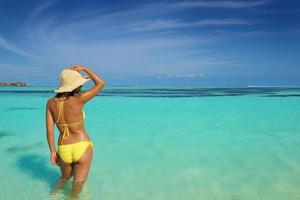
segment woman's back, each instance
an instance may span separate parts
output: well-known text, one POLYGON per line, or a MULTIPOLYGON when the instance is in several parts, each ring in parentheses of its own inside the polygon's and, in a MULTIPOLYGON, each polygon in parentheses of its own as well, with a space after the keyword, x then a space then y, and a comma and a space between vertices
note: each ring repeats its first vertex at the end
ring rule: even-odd
POLYGON ((55 97, 50 100, 50 110, 52 114, 54 122, 56 122, 57 127, 60 132, 59 144, 66 144, 73 143, 80 140, 87 140, 89 139, 84 128, 84 119, 83 104, 79 100, 79 96, 70 96, 65 98, 59 98, 55 97))

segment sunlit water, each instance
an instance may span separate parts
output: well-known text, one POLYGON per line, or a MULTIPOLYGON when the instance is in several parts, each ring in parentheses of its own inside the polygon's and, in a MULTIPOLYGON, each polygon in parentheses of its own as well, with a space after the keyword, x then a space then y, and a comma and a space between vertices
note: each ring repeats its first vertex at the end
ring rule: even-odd
MULTIPOLYGON (((100 94, 85 105, 85 126, 95 146, 95 152, 89 176, 80 199, 111 200, 199 200, 241 200, 267 199, 274 200, 287 200, 300 199, 300 88, 147 88, 135 87, 111 88, 107 87, 100 94)), ((46 138, 45 125, 45 107, 47 99, 53 96, 54 87, 1 87, 0 92, 0 154, 1 158, 0 171, 0 200, 39 199, 63 199, 67 197, 73 184, 71 180, 55 195, 49 194, 60 174, 59 168, 51 165, 49 161, 49 150, 46 138)), ((59 131, 55 129, 56 141, 59 131)))

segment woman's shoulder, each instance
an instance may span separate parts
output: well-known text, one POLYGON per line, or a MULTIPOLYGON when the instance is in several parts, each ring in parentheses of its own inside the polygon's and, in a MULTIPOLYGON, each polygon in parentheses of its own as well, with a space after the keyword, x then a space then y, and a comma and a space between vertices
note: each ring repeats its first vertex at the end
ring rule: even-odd
POLYGON ((48 99, 48 100, 46 101, 50 103, 54 101, 55 97, 52 97, 48 99))
POLYGON ((52 97, 47 100, 47 104, 49 105, 56 104, 54 103, 58 100, 55 100, 58 98, 52 97))
MULTIPOLYGON (((63 101, 68 102, 72 102, 76 101, 74 102, 79 102, 80 97, 79 93, 78 95, 70 96, 63 101)), ((58 98, 56 97, 52 97, 48 99, 47 102, 49 104, 54 104, 60 102, 58 101, 62 101, 58 98)))
POLYGON ((53 98, 54 100, 53 96, 51 99, 50 97, 47 101, 47 106, 51 106, 49 105, 53 104, 53 98))

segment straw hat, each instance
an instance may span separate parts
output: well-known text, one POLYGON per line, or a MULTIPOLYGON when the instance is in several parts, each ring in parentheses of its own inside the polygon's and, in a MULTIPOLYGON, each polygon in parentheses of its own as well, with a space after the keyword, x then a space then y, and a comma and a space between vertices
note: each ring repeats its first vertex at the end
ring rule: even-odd
POLYGON ((54 92, 59 93, 66 92, 70 92, 72 91, 81 85, 82 85, 91 79, 89 77, 85 77, 82 75, 77 71, 69 69, 65 69, 61 72, 60 77, 61 86, 55 90, 54 91, 54 92))

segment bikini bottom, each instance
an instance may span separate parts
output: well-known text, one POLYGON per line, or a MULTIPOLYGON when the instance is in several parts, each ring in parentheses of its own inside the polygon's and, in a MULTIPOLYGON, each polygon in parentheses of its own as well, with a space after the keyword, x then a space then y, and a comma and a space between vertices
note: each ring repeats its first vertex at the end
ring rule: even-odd
POLYGON ((85 151, 88 146, 91 145, 93 149, 93 151, 95 151, 94 146, 91 140, 87 141, 82 141, 70 144, 68 144, 58 145, 58 153, 61 158, 65 163, 69 163, 76 162, 81 158, 85 151))

